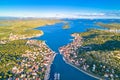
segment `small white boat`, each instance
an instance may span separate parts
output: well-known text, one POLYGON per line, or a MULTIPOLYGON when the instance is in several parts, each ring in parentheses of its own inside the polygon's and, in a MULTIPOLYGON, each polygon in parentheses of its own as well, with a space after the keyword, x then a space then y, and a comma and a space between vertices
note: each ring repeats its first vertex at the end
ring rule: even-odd
POLYGON ((54 80, 60 80, 60 73, 55 73, 54 76, 54 80))

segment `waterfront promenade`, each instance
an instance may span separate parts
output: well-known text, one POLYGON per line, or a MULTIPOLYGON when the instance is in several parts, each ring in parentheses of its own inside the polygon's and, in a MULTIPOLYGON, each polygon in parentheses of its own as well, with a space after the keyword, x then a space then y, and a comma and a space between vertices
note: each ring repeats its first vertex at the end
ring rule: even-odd
MULTIPOLYGON (((73 57, 76 58, 77 58, 77 51, 79 47, 82 47, 82 40, 83 40, 81 36, 79 34, 75 33, 70 36, 74 37, 73 41, 67 45, 59 48, 59 51, 62 56, 63 54, 63 60, 69 65, 84 73, 99 80, 103 79, 101 78, 97 76, 96 76, 90 72, 87 71, 88 65, 84 65, 84 67, 79 68, 76 66, 81 65, 77 62, 79 61, 74 60, 73 57), (72 58, 71 56, 72 54, 72 58)), ((86 48, 88 48, 87 46, 86 48)))

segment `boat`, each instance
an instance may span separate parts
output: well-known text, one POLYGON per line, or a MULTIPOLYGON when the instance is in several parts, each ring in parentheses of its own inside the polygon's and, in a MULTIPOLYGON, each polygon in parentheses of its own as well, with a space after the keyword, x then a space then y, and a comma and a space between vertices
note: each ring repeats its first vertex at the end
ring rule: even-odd
POLYGON ((60 73, 55 73, 54 76, 54 80, 60 80, 60 73))

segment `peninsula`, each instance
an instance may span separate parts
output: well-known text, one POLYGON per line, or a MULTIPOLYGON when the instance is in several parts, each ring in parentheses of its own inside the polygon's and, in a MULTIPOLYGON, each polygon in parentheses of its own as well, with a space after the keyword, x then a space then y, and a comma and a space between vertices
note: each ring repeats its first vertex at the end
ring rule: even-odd
MULTIPOLYGON (((75 33, 71 35, 75 37, 72 43, 69 44, 60 48, 59 47, 60 52, 64 57, 67 62, 73 65, 74 65, 81 70, 86 72, 91 75, 98 78, 99 80, 99 78, 111 80, 119 80, 120 78, 120 60, 119 62, 120 56, 120 38, 120 33, 118 32, 112 32, 108 30, 102 30, 90 29, 89 31, 81 33, 75 33)), ((120 26, 119 24, 112 24, 112 26, 117 26, 113 28, 117 28, 120 26)), ((111 28, 111 25, 109 24, 107 24, 103 26, 105 26, 111 28)))
POLYGON ((44 80, 44 78, 46 79, 50 78, 49 77, 50 66, 52 62, 53 61, 55 56, 55 52, 54 52, 48 47, 44 41, 36 40, 27 40, 25 39, 30 38, 43 35, 43 32, 39 30, 35 30, 34 28, 41 26, 50 25, 54 24, 58 22, 60 22, 60 20, 56 20, 40 19, 16 19, 14 20, 1 20, 0 23, 0 79, 10 79, 14 80, 25 79, 44 80))

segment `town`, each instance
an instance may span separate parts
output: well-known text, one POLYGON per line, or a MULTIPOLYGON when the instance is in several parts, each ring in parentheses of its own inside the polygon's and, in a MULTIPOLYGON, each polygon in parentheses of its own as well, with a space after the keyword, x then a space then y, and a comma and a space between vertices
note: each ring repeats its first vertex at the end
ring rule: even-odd
POLYGON ((70 65, 76 66, 77 70, 79 68, 81 70, 86 73, 86 72, 90 75, 98 79, 102 79, 115 80, 113 79, 119 80, 119 67, 118 63, 116 63, 119 58, 118 56, 119 52, 119 46, 117 41, 115 42, 109 42, 104 45, 100 43, 104 43, 104 41, 106 41, 110 39, 112 40, 113 39, 112 36, 111 35, 117 36, 114 39, 119 40, 119 33, 106 31, 107 30, 90 30, 90 31, 82 33, 75 33, 71 35, 75 37, 74 38, 73 42, 72 42, 65 46, 59 48, 60 53, 62 54, 66 62, 72 64, 70 65), (101 44, 99 45, 89 45, 94 43, 95 44, 101 44), (105 49, 109 51, 106 52, 106 51, 104 52, 105 49), (110 52, 113 48, 114 51, 110 52), (96 51, 98 50, 103 50, 101 51, 96 51), (107 38, 105 37, 107 34, 107 38), (112 47, 107 47, 110 46, 112 47), (114 45, 112 44, 114 43, 114 45), (114 63, 114 67, 113 65, 114 63))
MULTIPOLYGON (((25 45, 27 45, 31 47, 32 48, 33 48, 32 52, 31 50, 27 50, 22 54, 19 62, 17 62, 17 64, 13 66, 14 67, 10 70, 9 71, 13 74, 7 78, 9 79, 7 80, 18 80, 22 79, 26 80, 30 79, 39 80, 44 80, 45 75, 46 76, 48 77, 49 75, 48 71, 46 75, 46 70, 51 68, 50 67, 50 66, 53 60, 55 53, 56 52, 54 52, 48 47, 47 46, 44 41, 30 40, 28 40, 25 45)), ((7 66, 8 66, 12 63, 8 63, 7 66)))

